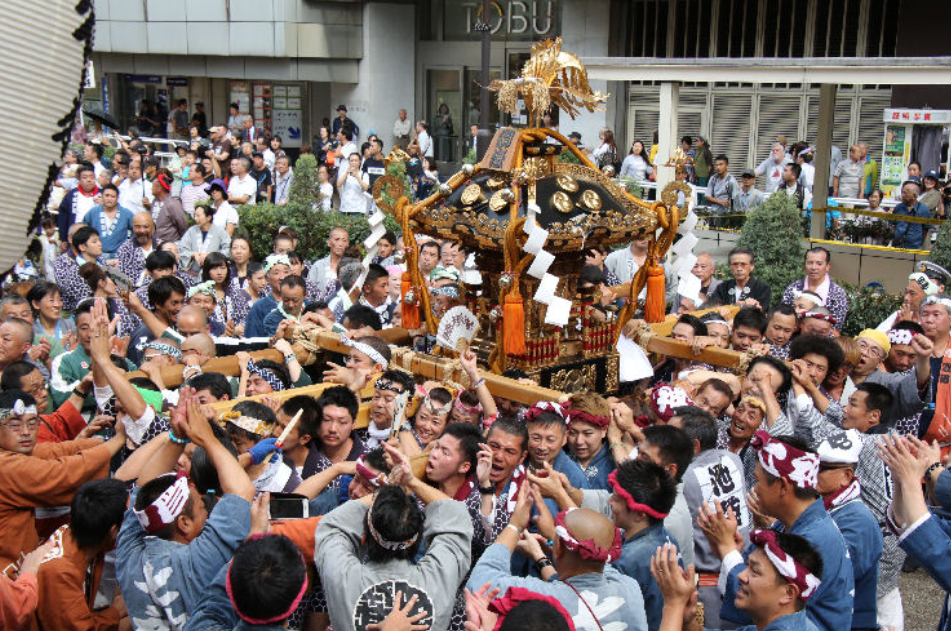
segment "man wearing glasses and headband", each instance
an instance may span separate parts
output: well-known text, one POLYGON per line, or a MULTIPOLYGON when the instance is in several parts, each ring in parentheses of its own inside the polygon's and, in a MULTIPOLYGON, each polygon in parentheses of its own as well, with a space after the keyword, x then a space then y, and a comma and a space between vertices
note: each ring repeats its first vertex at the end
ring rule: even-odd
POLYGON ((85 482, 108 475, 110 459, 117 454, 125 443, 125 432, 121 424, 116 425, 116 435, 105 442, 99 437, 54 443, 37 443, 37 434, 40 421, 33 396, 19 390, 0 391, 0 464, 5 480, 0 491, 5 508, 0 513, 0 529, 4 534, 0 541, 0 571, 13 578, 24 555, 37 547, 39 541, 35 525, 34 510, 38 507, 50 507, 68 505, 77 489, 85 482))
POLYGON ((891 350, 891 342, 888 335, 876 330, 866 329, 856 337, 861 353, 861 359, 851 373, 851 378, 856 385, 867 382, 883 385, 891 392, 894 400, 881 421, 883 425, 890 425, 899 420, 920 412, 932 401, 931 374, 931 359, 935 344, 926 336, 908 331, 905 340, 918 356, 914 370, 903 373, 887 373, 881 370, 880 366, 891 350))

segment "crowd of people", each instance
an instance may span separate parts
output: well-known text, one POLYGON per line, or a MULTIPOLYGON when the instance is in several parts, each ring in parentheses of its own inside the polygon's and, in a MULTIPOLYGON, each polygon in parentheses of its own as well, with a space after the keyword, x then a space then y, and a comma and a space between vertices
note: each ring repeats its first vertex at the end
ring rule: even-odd
MULTIPOLYGON (((369 266, 343 227, 331 230, 324 259, 302 261, 293 230, 278 230, 271 253, 258 262, 238 225, 217 215, 262 196, 248 160, 237 155, 223 168, 228 134, 249 129, 236 111, 226 127, 209 128, 221 147, 187 165, 192 178, 174 195, 175 180, 129 142, 124 178, 117 187, 90 162, 44 227, 54 255, 24 296, 11 290, 0 299, 0 502, 0 615, 5 629, 312 629, 406 631, 552 629, 667 631, 704 628, 827 631, 905 628, 899 577, 907 555, 949 590, 951 478, 945 468, 951 408, 951 302, 948 271, 929 262, 909 277, 901 310, 852 339, 840 333, 849 312, 845 292, 831 276, 831 253, 818 246, 805 253, 802 277, 777 297, 756 275, 756 252, 738 247, 728 254, 730 278, 716 279, 714 257, 700 252, 692 272, 702 281, 699 296, 683 297, 668 283, 672 333, 685 352, 656 360, 650 377, 622 384, 620 393, 578 392, 562 402, 515 400, 491 393, 473 352, 459 354, 463 383, 428 381, 394 366, 395 345, 431 351, 435 332, 402 327, 400 280, 406 266, 402 236, 385 233, 369 266), (305 366, 287 337, 290 329, 312 323, 339 333, 349 352, 305 366), (709 348, 732 349, 745 357, 742 372, 703 361, 709 348), (329 384, 316 397, 289 391, 316 383, 329 384), (193 189, 213 173, 208 203, 193 189), (267 347, 280 362, 254 354, 267 347)), ((602 300, 586 307, 602 321, 612 321, 636 271, 648 262, 648 242, 640 239, 614 252, 588 249, 580 282, 599 288, 602 300)), ((417 262, 438 317, 465 303, 464 277, 473 260, 459 243, 418 236, 417 262)), ((280 164, 279 143, 260 136, 254 169, 268 169, 267 149, 280 164)), ((626 168, 649 173, 643 144, 626 168)), ((635 339, 643 321, 631 320, 621 331, 635 339)), ((352 141, 344 107, 337 132, 352 141)), ((717 158, 706 184, 719 190, 717 158)), ((530 381, 528 374, 512 369, 504 376, 530 381)))
MULTIPOLYGON (((831 210, 825 212, 828 238, 910 249, 928 249, 935 240, 938 232, 934 227, 900 220, 885 220, 848 212, 853 207, 900 216, 945 220, 951 207, 951 184, 935 169, 923 171, 920 163, 912 160, 907 166, 907 178, 894 192, 895 204, 883 205, 884 195, 880 187, 880 168, 877 161, 869 155, 869 144, 863 141, 850 146, 846 158, 837 146, 832 147, 828 196, 842 201, 830 200, 831 210)), ((815 147, 805 142, 789 143, 785 136, 779 136, 770 148, 770 154, 753 169, 745 168, 731 173, 730 157, 723 153, 714 154, 706 137, 686 135, 681 138, 679 152, 683 163, 677 177, 691 188, 694 206, 700 200, 708 226, 716 228, 740 226, 745 215, 765 202, 772 193, 781 190, 793 199, 805 218, 811 215, 815 178, 815 147), (757 188, 757 178, 763 178, 763 189, 757 188)), ((600 168, 611 165, 618 175, 642 184, 656 180, 656 160, 658 148, 656 132, 649 150, 642 140, 634 139, 626 156, 621 157, 611 129, 601 129, 596 146, 582 148, 600 168)), ((581 134, 572 134, 572 141, 580 145, 581 134)))

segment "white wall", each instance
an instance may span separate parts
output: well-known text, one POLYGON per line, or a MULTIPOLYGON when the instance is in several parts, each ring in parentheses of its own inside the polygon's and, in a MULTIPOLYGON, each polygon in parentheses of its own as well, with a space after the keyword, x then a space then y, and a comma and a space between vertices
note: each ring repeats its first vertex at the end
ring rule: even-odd
MULTIPOLYGON (((610 5, 609 0, 569 0, 562 4, 562 27, 563 49, 580 57, 593 56, 608 56, 608 48, 610 5)), ((591 148, 596 148, 599 128, 607 126, 607 112, 601 111, 590 113, 584 111, 573 121, 564 116, 560 123, 560 131, 566 136, 575 130, 582 134, 582 144, 591 148)), ((607 81, 590 81, 592 89, 607 93, 607 81)), ((612 94, 609 100, 616 99, 617 95, 612 94)))
MULTIPOLYGON (((414 103, 415 33, 414 6, 404 4, 368 3, 364 6, 363 37, 363 57, 359 63, 359 84, 331 84, 331 107, 336 108, 340 103, 348 106, 348 115, 360 128, 360 139, 364 141, 369 130, 374 129, 384 143, 384 152, 388 154, 393 142, 391 130, 400 108, 404 108, 412 112, 414 103)), ((326 115, 336 117, 336 111, 328 111, 326 115)))

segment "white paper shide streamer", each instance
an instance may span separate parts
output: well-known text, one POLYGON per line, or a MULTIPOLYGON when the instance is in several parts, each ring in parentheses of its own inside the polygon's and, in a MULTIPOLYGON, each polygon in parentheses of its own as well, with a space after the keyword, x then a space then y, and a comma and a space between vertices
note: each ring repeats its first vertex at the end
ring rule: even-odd
POLYGON ((541 280, 533 300, 547 305, 545 323, 564 328, 568 323, 572 301, 555 295, 560 279, 556 276, 549 274, 548 270, 555 259, 554 255, 543 249, 550 232, 537 225, 536 216, 541 210, 537 205, 531 202, 528 206, 528 216, 523 228, 528 237, 523 247, 523 251, 535 257, 526 274, 541 280))

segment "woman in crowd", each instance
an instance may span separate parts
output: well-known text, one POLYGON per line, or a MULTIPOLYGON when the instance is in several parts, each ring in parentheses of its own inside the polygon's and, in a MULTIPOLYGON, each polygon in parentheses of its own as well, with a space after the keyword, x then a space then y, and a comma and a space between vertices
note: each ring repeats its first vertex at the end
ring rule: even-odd
POLYGON ((325 164, 320 164, 317 169, 320 198, 317 207, 324 212, 331 212, 334 193, 334 187, 330 180, 330 172, 329 167, 325 164))
POLYGON ((65 351, 67 346, 72 346, 75 336, 76 328, 72 318, 60 318, 63 303, 60 288, 54 283, 39 280, 30 290, 27 295, 34 314, 34 342, 38 342, 41 337, 48 340, 50 344, 50 359, 54 358, 65 351))
POLYGON ((600 141, 599 146, 592 152, 591 158, 598 167, 602 169, 609 165, 614 165, 617 161, 617 157, 618 153, 613 132, 609 129, 604 128, 599 135, 600 141))
POLYGON ((416 413, 411 422, 411 428, 402 430, 399 435, 400 449, 409 456, 414 456, 424 451, 428 451, 434 443, 443 433, 449 421, 453 405, 453 398, 450 391, 441 387, 433 387, 425 395, 419 404, 416 413))
POLYGON ((320 127, 318 140, 314 146, 318 162, 330 166, 334 165, 334 158, 337 147, 337 143, 333 138, 329 127, 325 125, 320 127))
POLYGON ((643 142, 639 140, 635 140, 632 144, 629 155, 625 157, 621 165, 620 176, 630 177, 638 181, 647 180, 649 175, 653 174, 653 168, 650 162, 644 146, 643 142))
POLYGON ((938 186, 939 182, 937 172, 933 171, 928 171, 922 178, 922 191, 919 197, 919 201, 927 207, 931 213, 932 217, 943 218, 943 207, 941 203, 941 194, 938 186))
POLYGON ((436 152, 441 160, 452 160, 451 149, 451 138, 453 134, 453 122, 449 108, 446 103, 442 103, 439 107, 433 125, 433 134, 435 138, 436 146, 436 152))
POLYGON ((209 193, 211 196, 211 202, 215 209, 214 214, 214 224, 226 232, 229 236, 233 235, 234 231, 238 224, 239 218, 237 210, 232 206, 228 200, 226 187, 223 181, 219 179, 214 179, 209 188, 209 193))
POLYGON ((248 265, 247 270, 248 274, 244 289, 248 296, 248 302, 249 308, 261 298, 267 295, 266 290, 268 283, 263 267, 260 263, 253 262, 248 265))
MULTIPOLYGON (((882 245, 891 240, 890 233, 893 231, 891 222, 871 217, 859 215, 854 222, 858 225, 876 226, 882 229, 881 236, 867 236, 862 239, 862 243, 877 245, 882 245)), ((880 189, 875 188, 868 195, 868 211, 891 213, 891 209, 882 207, 883 194, 880 189)))
POLYGON ((176 144, 174 149, 175 153, 168 163, 167 167, 173 177, 171 192, 172 197, 179 197, 183 183, 184 162, 184 158, 188 148, 185 144, 176 144))
POLYGON ((179 243, 180 269, 195 273, 199 271, 208 253, 216 251, 226 254, 230 248, 230 236, 221 228, 213 223, 216 210, 214 206, 199 206, 195 208, 195 224, 186 231, 179 243))
POLYGON ((436 159, 426 156, 421 160, 422 171, 416 179, 415 185, 416 187, 416 199, 424 199, 430 195, 434 188, 438 186, 440 182, 436 159))
POLYGON ((216 303, 214 318, 224 323, 230 321, 237 327, 244 324, 249 309, 248 296, 237 281, 233 282, 227 258, 219 252, 210 252, 202 265, 202 281, 214 281, 214 287, 216 303))
POLYGON ((360 171, 361 158, 358 153, 352 153, 348 158, 345 169, 341 167, 337 182, 340 199, 340 212, 352 214, 367 214, 367 199, 364 193, 369 190, 369 175, 360 171))
POLYGON ((123 336, 132 334, 131 323, 128 312, 120 298, 116 284, 110 276, 97 263, 86 263, 79 267, 78 274, 82 277, 93 292, 93 297, 106 300, 114 317, 119 317, 119 325, 115 332, 116 335, 123 336))
POLYGON ((229 271, 232 282, 237 283, 240 288, 245 289, 247 284, 249 273, 249 268, 251 264, 251 248, 250 241, 244 236, 233 237, 230 248, 230 259, 231 263, 229 271))

